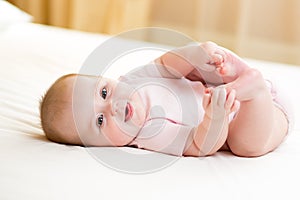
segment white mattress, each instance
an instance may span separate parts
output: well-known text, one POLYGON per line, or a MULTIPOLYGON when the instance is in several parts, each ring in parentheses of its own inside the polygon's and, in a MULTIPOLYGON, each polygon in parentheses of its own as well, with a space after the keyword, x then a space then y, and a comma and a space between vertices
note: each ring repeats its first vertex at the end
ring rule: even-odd
MULTIPOLYGON (((272 76, 290 95, 289 99, 294 108, 295 115, 294 126, 289 136, 281 146, 273 152, 259 158, 243 158, 234 156, 227 152, 219 152, 212 156, 204 158, 185 157, 177 159, 167 166, 148 172, 136 174, 121 172, 98 160, 90 154, 88 148, 56 144, 48 141, 45 137, 40 127, 38 106, 40 97, 55 79, 66 73, 77 72, 89 54, 100 44, 109 37, 102 35, 90 34, 33 24, 28 23, 12 26, 7 30, 0 32, 0 65, 1 69, 0 80, 0 199, 122 199, 260 199, 299 199, 300 164, 300 126, 299 115, 300 109, 299 102, 300 67, 260 61, 248 60, 251 65, 261 69, 266 76, 272 76)), ((141 161, 123 158, 120 152, 127 151, 131 153, 144 154, 142 150, 122 148, 117 151, 112 148, 99 148, 95 150, 110 156, 112 160, 117 159, 120 164, 140 165, 141 161)), ((157 56, 157 51, 146 55, 136 57, 137 62, 147 62, 157 56)), ((152 152, 154 161, 168 157, 168 156, 152 152)), ((135 41, 123 41, 121 45, 131 44, 135 41)), ((120 71, 116 70, 110 73, 116 75, 120 71)), ((147 160, 146 165, 151 165, 151 161, 147 160)), ((124 61, 124 65, 129 64, 124 61)))

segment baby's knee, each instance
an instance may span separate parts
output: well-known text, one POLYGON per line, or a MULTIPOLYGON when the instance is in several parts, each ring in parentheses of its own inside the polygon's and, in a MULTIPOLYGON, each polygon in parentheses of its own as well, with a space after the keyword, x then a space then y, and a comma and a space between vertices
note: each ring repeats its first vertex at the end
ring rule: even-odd
POLYGON ((259 91, 259 89, 266 89, 266 85, 265 80, 262 73, 258 70, 253 68, 250 68, 246 70, 243 75, 247 77, 246 79, 251 81, 253 83, 249 83, 254 87, 256 87, 257 91, 259 91))
POLYGON ((262 73, 258 70, 253 68, 251 68, 247 69, 244 73, 245 75, 249 77, 253 80, 264 80, 262 73))

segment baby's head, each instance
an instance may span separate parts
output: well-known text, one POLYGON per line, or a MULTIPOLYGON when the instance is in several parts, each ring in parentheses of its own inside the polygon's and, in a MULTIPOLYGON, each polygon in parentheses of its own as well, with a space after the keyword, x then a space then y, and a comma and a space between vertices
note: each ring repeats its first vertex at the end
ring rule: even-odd
POLYGON ((145 122, 146 116, 146 112, 144 104, 137 91, 125 84, 112 79, 94 76, 74 74, 70 74, 61 77, 51 86, 43 98, 40 107, 41 124, 47 138, 52 141, 59 143, 89 146, 123 146, 128 144, 134 139, 145 122))
POLYGON ((42 127, 48 139, 52 141, 60 143, 73 144, 81 144, 81 142, 78 134, 76 134, 76 127, 72 118, 72 101, 73 81, 77 75, 75 74, 70 74, 62 77, 57 80, 49 89, 43 98, 40 105, 40 111, 41 121, 42 127))

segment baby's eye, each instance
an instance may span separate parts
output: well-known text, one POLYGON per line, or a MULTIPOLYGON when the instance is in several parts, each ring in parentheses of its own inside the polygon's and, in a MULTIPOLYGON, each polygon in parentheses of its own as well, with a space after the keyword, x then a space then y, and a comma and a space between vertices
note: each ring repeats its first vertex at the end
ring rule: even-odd
POLYGON ((98 117, 97 122, 97 123, 100 127, 103 123, 104 119, 103 118, 103 114, 102 114, 98 117))
POLYGON ((101 97, 104 99, 106 99, 107 93, 107 89, 104 87, 101 91, 101 97))

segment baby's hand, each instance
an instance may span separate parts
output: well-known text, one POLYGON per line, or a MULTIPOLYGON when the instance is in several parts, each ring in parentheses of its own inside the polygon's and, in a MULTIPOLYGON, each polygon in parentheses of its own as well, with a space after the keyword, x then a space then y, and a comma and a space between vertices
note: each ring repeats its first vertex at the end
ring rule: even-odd
POLYGON ((229 114, 238 110, 239 106, 239 101, 235 100, 236 94, 235 90, 232 90, 227 93, 227 92, 224 86, 220 86, 213 89, 207 89, 206 92, 203 97, 203 107, 205 111, 205 114, 211 119, 223 119, 229 115, 229 114))
POLYGON ((232 76, 236 75, 236 71, 233 65, 232 59, 233 55, 229 54, 229 50, 228 52, 223 48, 212 42, 205 42, 200 45, 206 52, 209 55, 210 59, 209 63, 208 64, 214 65, 216 70, 220 75, 225 76, 232 76))

